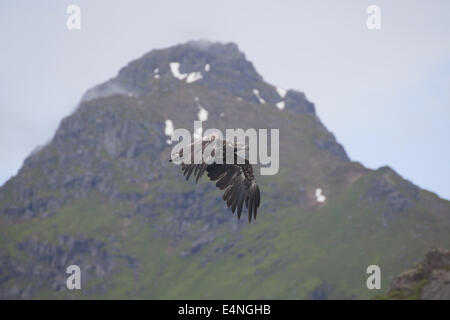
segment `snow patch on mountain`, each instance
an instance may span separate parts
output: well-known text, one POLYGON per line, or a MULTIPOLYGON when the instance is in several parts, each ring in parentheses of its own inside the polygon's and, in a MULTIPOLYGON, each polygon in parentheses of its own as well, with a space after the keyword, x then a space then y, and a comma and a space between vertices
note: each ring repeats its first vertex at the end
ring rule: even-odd
MULTIPOLYGON (((198 116, 198 120, 203 122, 208 120, 208 111, 199 103, 200 99, 198 97, 194 97, 195 100, 197 104, 199 111, 197 115, 198 116)), ((198 139, 202 138, 203 129, 201 126, 200 128, 196 128, 194 132, 194 139, 198 139)))
POLYGON ((181 73, 180 70, 180 63, 178 62, 171 62, 170 64, 170 68, 172 75, 176 78, 180 80, 182 80, 186 79, 186 83, 191 83, 199 80, 203 78, 201 72, 193 72, 188 74, 186 73, 181 73))
POLYGON ((160 77, 159 72, 159 68, 155 68, 157 69, 154 69, 153 74, 154 72, 154 77, 155 79, 159 79, 160 77))
POLYGON ((184 80, 186 78, 187 74, 184 74, 180 73, 180 63, 178 62, 171 62, 170 64, 170 68, 172 75, 176 78, 180 80, 184 80))
POLYGON ((285 106, 285 102, 283 101, 279 101, 281 102, 276 103, 276 105, 279 110, 283 110, 285 106))
POLYGON ((166 141, 168 144, 172 144, 172 143, 171 139, 174 132, 174 128, 173 123, 170 119, 166 119, 168 120, 165 120, 165 135, 169 136, 171 138, 166 140, 166 141))
POLYGON ((260 95, 259 90, 255 89, 253 89, 253 93, 258 99, 261 104, 264 104, 265 102, 265 101, 260 95))
POLYGON ((196 81, 202 79, 202 74, 199 72, 191 72, 193 73, 189 73, 186 79, 186 83, 191 83, 196 81))
POLYGON ((315 192, 316 200, 317 202, 321 203, 325 202, 326 198, 326 197, 323 193, 322 195, 322 190, 321 188, 317 188, 315 192))
POLYGON ((281 98, 284 99, 285 95, 286 97, 287 91, 287 90, 280 88, 277 87, 276 89, 281 98))
POLYGON ((203 121, 209 120, 208 119, 208 111, 201 106, 199 106, 198 119, 198 120, 203 121))

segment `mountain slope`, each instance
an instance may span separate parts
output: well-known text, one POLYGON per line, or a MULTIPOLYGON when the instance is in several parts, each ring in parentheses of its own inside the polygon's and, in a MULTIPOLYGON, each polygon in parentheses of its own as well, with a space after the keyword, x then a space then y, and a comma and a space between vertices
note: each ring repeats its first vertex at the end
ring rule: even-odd
POLYGON ((450 251, 441 249, 431 249, 426 255, 425 259, 413 268, 403 272, 395 278, 387 295, 375 297, 378 299, 410 299, 433 300, 450 300, 450 251))
POLYGON ((343 148, 317 117, 314 106, 303 93, 292 90, 285 92, 264 81, 236 45, 204 42, 191 42, 166 49, 154 50, 124 67, 116 77, 88 91, 75 112, 63 120, 51 142, 29 156, 18 173, 0 189, 0 297, 5 298, 287 298, 367 298, 377 294, 365 288, 367 265, 378 264, 382 270, 382 293, 387 289, 390 278, 419 259, 432 246, 450 247, 450 203, 406 181, 388 166, 372 171, 349 159, 343 148), (197 185, 184 181, 180 169, 167 161, 172 147, 165 132, 165 120, 171 120, 175 126, 192 130, 200 108, 208 110, 208 118, 203 124, 204 128, 280 128, 280 172, 275 176, 257 176, 262 192, 261 209, 257 219, 250 224, 231 215, 221 198, 221 193, 205 178, 197 185), (82 271, 82 290, 74 292, 66 289, 66 266, 78 264, 82 271), (319 202, 315 192, 320 188, 325 198, 319 202))

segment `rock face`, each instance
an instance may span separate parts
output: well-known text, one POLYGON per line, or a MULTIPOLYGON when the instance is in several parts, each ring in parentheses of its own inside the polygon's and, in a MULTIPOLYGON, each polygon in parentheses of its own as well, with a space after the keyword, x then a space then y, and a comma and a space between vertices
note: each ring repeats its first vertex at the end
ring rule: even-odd
POLYGON ((60 272, 66 269, 70 264, 80 265, 83 276, 83 284, 93 278, 102 278, 107 274, 113 272, 116 261, 108 251, 104 249, 104 244, 98 242, 92 239, 76 239, 70 236, 61 236, 56 245, 49 243, 42 243, 36 237, 32 237, 21 243, 17 243, 17 250, 31 258, 35 263, 24 265, 16 259, 9 257, 0 257, 1 266, 0 273, 3 281, 7 281, 11 278, 20 280, 22 284, 16 283, 8 290, 3 290, 0 298, 16 299, 18 298, 29 299, 36 295, 36 291, 41 285, 45 284, 58 293, 66 288, 66 274, 60 272), (39 276, 38 284, 31 283, 39 276))
POLYGON ((401 179, 390 167, 384 167, 379 169, 382 174, 372 181, 370 188, 366 194, 366 198, 371 204, 381 200, 385 200, 385 209, 383 214, 387 218, 392 218, 401 213, 404 212, 413 205, 415 201, 419 200, 419 188, 408 181, 401 179), (393 182, 397 179, 397 183, 393 182))
POLYGON ((236 45, 196 41, 150 52, 121 69, 116 77, 87 91, 73 114, 63 120, 50 143, 28 156, 18 174, 0 187, 0 298, 313 298, 366 298, 371 295, 363 286, 366 267, 381 259, 386 274, 393 276, 428 250, 430 245, 450 246, 450 207, 448 202, 412 184, 387 167, 370 170, 350 160, 345 151, 316 115, 315 107, 302 92, 281 89, 265 81, 236 45), (201 108, 209 112, 202 128, 280 129, 280 171, 274 176, 256 176, 262 191, 261 209, 257 219, 250 224, 231 215, 213 184, 202 178, 198 185, 184 181, 179 168, 167 162, 173 145, 169 144, 165 125, 169 119, 175 128, 191 130, 201 108), (83 274, 81 291, 68 291, 65 286, 67 265, 78 264, 83 274), (320 202, 316 194, 321 189, 320 202))
POLYGON ((412 299, 435 300, 450 300, 450 251, 443 249, 434 249, 428 252, 424 260, 418 265, 412 269, 405 271, 395 278, 393 282, 387 298, 394 299, 412 299))

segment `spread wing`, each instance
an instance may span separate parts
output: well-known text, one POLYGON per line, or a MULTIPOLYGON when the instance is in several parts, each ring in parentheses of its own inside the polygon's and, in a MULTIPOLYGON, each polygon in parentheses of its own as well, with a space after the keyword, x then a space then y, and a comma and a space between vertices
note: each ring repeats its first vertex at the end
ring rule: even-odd
MULTIPOLYGON (((197 183, 198 181, 203 175, 207 168, 208 164, 205 163, 202 158, 202 163, 198 164, 194 163, 195 152, 194 154, 195 147, 194 147, 196 143, 201 143, 201 150, 199 147, 199 149, 203 153, 207 147, 211 145, 212 144, 214 140, 206 140, 202 141, 198 141, 191 144, 191 156, 190 154, 191 159, 190 164, 181 163, 181 168, 183 172, 183 174, 186 178, 187 181, 194 172, 195 182, 197 183)), ((182 152, 183 150, 182 149, 179 156, 181 157, 183 156, 182 152)))
POLYGON ((215 163, 207 166, 208 177, 213 181, 217 181, 216 186, 220 189, 225 191, 223 198, 227 205, 231 209, 233 213, 237 210, 238 219, 240 218, 244 202, 248 212, 248 219, 250 223, 252 218, 256 218, 257 213, 260 203, 260 191, 253 174, 253 169, 246 159, 246 163, 241 165, 237 164, 217 164, 215 163))
MULTIPOLYGON (((187 181, 193 173, 196 183, 203 175, 206 170, 211 181, 217 181, 216 186, 221 190, 225 190, 223 198, 227 205, 231 209, 233 213, 237 210, 238 219, 240 218, 244 204, 248 211, 248 220, 251 221, 252 217, 256 218, 257 213, 260 203, 260 191, 255 179, 252 166, 246 158, 244 164, 218 164, 216 163, 208 164, 203 161, 199 164, 194 164, 194 143, 202 143, 202 153, 213 140, 207 141, 194 142, 191 146, 191 164, 181 164, 182 171, 187 181)), ((224 159, 226 156, 226 150, 224 147, 224 159)), ((238 158, 235 153, 235 160, 238 158)))

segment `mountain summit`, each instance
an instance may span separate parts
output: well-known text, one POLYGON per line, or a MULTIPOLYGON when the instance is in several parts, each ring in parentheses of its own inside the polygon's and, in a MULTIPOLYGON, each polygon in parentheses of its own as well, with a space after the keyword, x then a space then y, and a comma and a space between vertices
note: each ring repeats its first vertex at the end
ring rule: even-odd
POLYGON ((257 103, 261 101, 276 105, 281 109, 286 108, 295 112, 309 112, 314 113, 314 105, 308 101, 303 93, 274 87, 264 82, 262 78, 256 71, 252 63, 246 60, 245 56, 234 43, 223 44, 204 41, 191 41, 187 43, 166 49, 152 51, 121 69, 117 77, 90 90, 83 96, 83 102, 100 97, 109 96, 113 94, 120 94, 140 97, 148 95, 155 91, 172 89, 180 84, 172 80, 177 79, 185 83, 195 83, 208 89, 228 93, 245 100, 257 103))
POLYGON ((315 107, 301 92, 283 89, 265 82, 235 44, 193 41, 169 48, 152 51, 122 68, 116 77, 87 91, 74 113, 62 120, 51 142, 28 157, 17 175, 0 188, 0 298, 276 298, 365 298, 376 295, 366 288, 366 267, 376 263, 382 270, 382 290, 386 291, 389 279, 419 259, 433 245, 450 246, 450 204, 404 179, 388 166, 372 171, 349 159, 344 149, 322 123, 315 112, 315 107), (174 128, 193 128, 193 120, 202 120, 204 128, 280 128, 280 169, 278 175, 257 177, 264 199, 258 212, 258 219, 250 225, 244 220, 233 219, 216 188, 204 179, 197 184, 184 182, 181 173, 166 160, 172 147, 170 137, 174 128), (82 290, 70 291, 66 288, 66 268, 70 265, 80 265, 82 276, 82 290))

